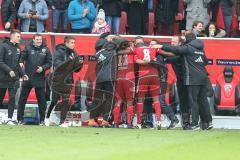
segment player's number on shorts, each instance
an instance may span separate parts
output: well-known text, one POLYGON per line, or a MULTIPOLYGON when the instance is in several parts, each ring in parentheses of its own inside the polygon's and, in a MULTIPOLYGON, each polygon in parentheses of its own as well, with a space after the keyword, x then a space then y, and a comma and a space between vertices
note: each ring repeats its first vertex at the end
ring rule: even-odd
POLYGON ((148 61, 146 62, 150 62, 151 58, 150 60, 150 53, 149 49, 145 49, 143 50, 144 56, 143 60, 148 61))

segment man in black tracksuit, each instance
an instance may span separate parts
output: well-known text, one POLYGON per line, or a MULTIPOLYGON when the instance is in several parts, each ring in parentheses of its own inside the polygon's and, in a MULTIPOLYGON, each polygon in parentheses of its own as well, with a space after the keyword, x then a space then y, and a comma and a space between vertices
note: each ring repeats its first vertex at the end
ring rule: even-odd
MULTIPOLYGON (((182 66, 183 64, 183 77, 184 83, 187 87, 188 95, 188 103, 189 105, 192 109, 192 121, 191 128, 194 129, 199 129, 199 113, 203 123, 207 123, 210 127, 211 128, 207 127, 207 129, 211 129, 212 127, 212 118, 210 112, 210 108, 207 100, 207 96, 206 94, 207 90, 207 86, 206 86, 208 78, 207 76, 207 72, 205 66, 206 59, 204 51, 204 47, 203 43, 199 40, 198 41, 193 33, 187 33, 186 36, 186 40, 185 44, 179 47, 175 47, 167 45, 163 45, 162 49, 176 54, 177 55, 182 55, 183 57, 182 66)), ((180 93, 183 94, 185 93, 180 93)))
POLYGON ((101 125, 101 126, 105 127, 109 127, 109 121, 112 108, 114 103, 113 101, 114 95, 113 96, 114 90, 114 82, 116 81, 117 65, 117 47, 116 43, 112 42, 108 42, 106 41, 102 49, 96 53, 96 57, 98 58, 97 72, 96 79, 96 85, 93 102, 91 106, 88 110, 91 111, 90 118, 90 120, 88 124, 90 126, 98 126, 97 122, 96 121, 98 117, 99 117, 102 112, 103 115, 103 121, 101 125))
POLYGON ((45 71, 49 69, 52 65, 52 56, 49 50, 46 45, 42 40, 42 36, 38 34, 37 33, 34 37, 33 41, 25 47, 23 54, 21 55, 20 62, 21 67, 23 67, 27 76, 29 77, 29 81, 23 81, 20 97, 18 107, 18 111, 17 118, 19 122, 19 123, 23 123, 23 118, 25 106, 26 103, 30 92, 32 88, 35 88, 35 92, 37 99, 39 108, 40 118, 40 125, 44 124, 46 105, 45 84, 45 71))
MULTIPOLYGON (((182 120, 182 126, 184 130, 187 129, 189 129, 190 121, 190 109, 188 103, 188 99, 187 86, 184 85, 183 74, 183 69, 182 60, 183 56, 174 56, 172 57, 166 57, 165 60, 166 62, 171 63, 172 67, 177 79, 176 86, 177 84, 177 89, 179 100, 180 109, 182 120), (185 94, 182 94, 183 93, 185 94)), ((181 37, 177 36, 174 36, 171 41, 171 45, 174 46, 178 46, 182 45, 183 41, 182 43, 181 37)))
MULTIPOLYGON (((20 32, 20 31, 16 30, 12 30, 10 34, 10 40, 6 40, 1 44, 0 45, 0 104, 1 106, 6 92, 8 90, 9 97, 8 114, 8 119, 7 124, 11 125, 15 125, 15 124, 12 120, 13 115, 15 106, 15 96, 18 83, 19 77, 23 75, 23 73, 19 65, 19 61, 21 52, 19 47, 18 45, 20 42, 21 37, 20 32)), ((23 78, 27 78, 26 76, 23 78)))
MULTIPOLYGON (((82 66, 83 61, 79 61, 79 62, 72 70, 70 74, 66 77, 62 77, 64 80, 65 84, 60 84, 59 87, 66 88, 65 92, 64 94, 57 92, 54 90, 52 90, 52 94, 51 103, 48 110, 46 118, 47 118, 47 124, 45 125, 49 125, 49 118, 52 110, 57 105, 60 95, 62 98, 61 112, 60 125, 62 127, 68 127, 68 123, 64 123, 68 112, 70 108, 69 98, 70 96, 72 85, 74 81, 72 72, 79 72, 82 66)), ((64 39, 64 44, 60 44, 56 46, 56 51, 54 54, 53 62, 54 70, 55 70, 66 62, 74 59, 77 57, 77 53, 74 51, 75 43, 75 38, 71 36, 66 36, 64 39)))
POLYGON ((4 29, 6 30, 10 30, 12 24, 16 17, 16 11, 15 4, 14 0, 3 0, 1 6, 2 23, 4 29))

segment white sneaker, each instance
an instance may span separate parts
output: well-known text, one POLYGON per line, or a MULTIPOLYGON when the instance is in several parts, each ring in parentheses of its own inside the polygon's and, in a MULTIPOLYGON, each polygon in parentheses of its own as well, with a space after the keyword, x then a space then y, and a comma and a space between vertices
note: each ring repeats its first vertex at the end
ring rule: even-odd
POLYGON ((45 120, 45 126, 50 126, 50 120, 51 119, 47 118, 45 120))
POLYGON ((59 127, 68 128, 69 127, 68 123, 65 122, 61 124, 60 123, 59 127))
POLYGON ((16 123, 10 119, 9 118, 6 124, 9 125, 16 125, 16 123))
POLYGON ((161 130, 161 121, 157 121, 156 124, 156 128, 157 130, 161 130))
POLYGON ((138 124, 134 127, 137 129, 142 129, 142 125, 140 124, 138 124))

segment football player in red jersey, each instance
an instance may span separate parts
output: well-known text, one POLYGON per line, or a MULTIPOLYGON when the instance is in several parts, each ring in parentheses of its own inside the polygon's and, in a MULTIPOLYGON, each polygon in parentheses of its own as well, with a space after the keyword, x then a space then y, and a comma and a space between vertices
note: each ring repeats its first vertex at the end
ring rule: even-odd
POLYGON ((120 114, 120 107, 124 99, 127 103, 126 113, 127 115, 127 126, 128 128, 132 128, 133 107, 133 103, 135 91, 135 83, 134 64, 134 54, 128 44, 127 48, 121 48, 118 52, 118 66, 117 79, 115 89, 116 102, 115 105, 113 112, 114 120, 114 124, 116 128, 117 128, 119 124, 120 114))
POLYGON ((137 93, 138 98, 136 107, 137 115, 137 128, 141 129, 142 120, 143 106, 143 99, 148 91, 153 99, 153 107, 155 111, 157 124, 156 125, 156 129, 161 129, 161 108, 159 100, 159 94, 160 89, 159 78, 158 70, 154 66, 150 65, 150 62, 155 60, 156 58, 157 53, 161 51, 157 49, 150 47, 144 45, 144 41, 142 39, 141 41, 139 37, 135 41, 135 47, 134 51, 136 55, 135 56, 135 61, 139 66, 138 76, 137 93))

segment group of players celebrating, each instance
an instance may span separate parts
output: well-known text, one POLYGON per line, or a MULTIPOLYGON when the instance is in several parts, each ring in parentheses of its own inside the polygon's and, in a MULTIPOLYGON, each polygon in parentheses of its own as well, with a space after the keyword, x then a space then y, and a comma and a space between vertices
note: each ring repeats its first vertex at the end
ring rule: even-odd
MULTIPOLYGON (((102 99, 94 95, 93 105, 90 108, 91 114, 91 118, 88 125, 94 127, 101 126, 106 127, 110 127, 109 118, 109 113, 113 110, 113 126, 118 128, 121 123, 121 119, 122 103, 127 104, 125 108, 127 128, 136 128, 141 129, 142 125, 144 105, 144 101, 149 95, 153 101, 152 105, 155 112, 156 122, 156 129, 161 130, 161 108, 160 99, 161 91, 160 83, 161 79, 161 70, 167 70, 163 60, 163 55, 168 56, 174 56, 174 54, 165 52, 159 48, 162 47, 157 40, 153 40, 148 44, 145 43, 143 38, 139 36, 132 42, 126 40, 119 36, 110 35, 105 38, 100 40, 96 43, 96 47, 98 60, 98 65, 101 66, 97 72, 95 95, 100 95, 96 93, 97 92, 107 93, 112 91, 114 100, 112 100, 109 95, 107 101, 111 101, 107 103, 100 102, 95 99, 102 99), (101 105, 104 105, 102 111, 107 107, 109 112, 102 112, 101 111, 96 114, 96 109, 98 111, 101 105), (117 44, 113 52, 110 52, 109 43, 117 44), (99 73, 105 68, 111 68, 111 73, 99 73), (133 127, 133 119, 135 112, 137 116, 137 125, 133 127), (97 118, 100 114, 103 114, 103 120, 101 124, 98 123, 97 118), (104 76, 104 78, 109 76, 105 74, 110 74, 111 77, 103 83, 100 77, 104 76), (104 85, 112 86, 112 89, 107 89, 104 85), (112 101, 114 108, 112 110, 111 107, 106 105, 111 105, 112 101), (118 65, 111 65, 116 60, 118 65), (103 65, 103 63, 109 63, 109 65, 103 65), (116 78, 112 75, 116 73, 116 78), (95 103, 103 103, 97 105, 95 103)), ((174 128, 178 122, 177 118, 173 118, 169 127, 167 128, 174 128)), ((176 38, 180 41, 180 36, 176 38)))

